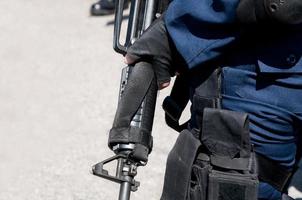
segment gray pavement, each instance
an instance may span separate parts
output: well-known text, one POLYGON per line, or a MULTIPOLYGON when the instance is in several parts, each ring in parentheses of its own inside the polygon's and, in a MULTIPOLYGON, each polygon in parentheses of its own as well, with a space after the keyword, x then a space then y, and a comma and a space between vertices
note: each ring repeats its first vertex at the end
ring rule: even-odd
MULTIPOLYGON (((113 16, 99 17, 89 17, 88 10, 94 0, 53 0, 49 1, 33 0, 1 0, 0 5, 0 152, 0 200, 117 200, 119 185, 90 175, 90 170, 92 165, 112 155, 107 146, 107 135, 112 123, 117 102, 120 74, 123 64, 122 57, 112 50, 112 27, 113 16)), ((132 199, 158 200, 162 189, 164 170, 166 157, 176 138, 177 134, 165 126, 163 115, 160 105, 163 99, 170 90, 166 89, 159 94, 153 131, 154 139, 154 149, 151 155, 147 166, 139 169, 137 179, 141 182, 141 186, 137 192, 132 195, 132 199)))
MULTIPOLYGON (((121 56, 116 54, 112 48, 112 36, 113 26, 107 24, 113 21, 113 16, 103 17, 90 17, 88 13, 92 0, 53 0, 49 1, 33 0, 1 0, 0 5, 0 143, 0 200, 103 200, 116 199, 118 192, 118 185, 90 175, 90 170, 92 165, 112 155, 107 146, 107 136, 115 113, 121 69, 124 65, 121 56)), ((141 199, 143 195, 147 199, 158 200, 162 186, 166 155, 177 135, 163 125, 163 114, 158 103, 154 129, 154 149, 147 167, 140 168, 137 179, 142 182, 138 192, 133 195, 133 199, 141 199)), ((159 95, 160 102, 167 91, 159 95)))

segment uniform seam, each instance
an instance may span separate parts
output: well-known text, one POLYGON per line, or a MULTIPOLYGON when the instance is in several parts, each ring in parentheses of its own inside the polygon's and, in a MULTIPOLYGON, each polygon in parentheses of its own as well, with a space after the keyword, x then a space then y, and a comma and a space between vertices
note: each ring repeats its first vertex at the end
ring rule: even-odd
POLYGON ((212 43, 208 45, 203 49, 199 52, 193 57, 188 61, 188 64, 192 63, 194 59, 203 53, 209 48, 213 45, 219 42, 220 41, 216 41, 212 42, 212 43))

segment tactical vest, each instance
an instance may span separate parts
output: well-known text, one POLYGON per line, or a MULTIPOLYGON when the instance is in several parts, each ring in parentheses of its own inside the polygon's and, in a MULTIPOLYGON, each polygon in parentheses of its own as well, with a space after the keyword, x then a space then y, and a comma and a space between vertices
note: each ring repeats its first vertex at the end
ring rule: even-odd
MULTIPOLYGON (((163 105, 165 112, 166 123, 172 128, 181 133, 180 134, 173 148, 169 154, 167 163, 163 193, 161 200, 218 200, 224 199, 247 200, 257 200, 258 187, 259 181, 268 183, 278 190, 282 192, 285 188, 292 173, 274 161, 254 152, 253 146, 250 142, 249 129, 249 121, 248 114, 221 109, 221 68, 218 68, 201 79, 201 84, 194 88, 194 92, 190 87, 187 78, 183 76, 179 76, 176 80, 170 95, 164 100, 163 105), (181 125, 179 123, 180 117, 190 98, 192 102, 191 111, 191 120, 181 125)), ((289 198, 287 195, 282 198, 289 198)))

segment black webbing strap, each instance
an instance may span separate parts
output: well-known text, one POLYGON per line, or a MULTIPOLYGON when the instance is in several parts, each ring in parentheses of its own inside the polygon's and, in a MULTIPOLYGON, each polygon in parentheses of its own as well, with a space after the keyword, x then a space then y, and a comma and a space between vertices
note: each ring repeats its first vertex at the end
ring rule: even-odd
POLYGON ((276 163, 275 161, 271 160, 266 157, 262 155, 257 153, 256 156, 258 171, 258 176, 261 181, 268 183, 274 187, 276 189, 282 192, 287 184, 292 174, 292 172, 276 163))
POLYGON ((231 158, 224 156, 225 157, 217 156, 211 155, 213 156, 210 156, 211 163, 212 165, 220 167, 225 169, 236 170, 248 171, 250 167, 249 165, 250 163, 250 158, 231 158))
MULTIPOLYGON (((186 74, 184 74, 177 77, 174 83, 170 96, 166 97, 164 101, 162 106, 165 111, 165 119, 168 126, 179 132, 187 128, 189 120, 181 125, 179 124, 179 120, 183 111, 185 108, 190 98, 190 87, 188 77, 186 74)), ((203 102, 199 109, 203 110, 204 107, 215 107, 220 108, 220 88, 221 70, 219 67, 209 74, 207 74, 207 78, 196 88, 194 94, 201 95, 209 100, 209 102, 203 102)))
POLYGON ((170 127, 179 132, 187 128, 188 121, 180 125, 179 122, 180 117, 188 102, 190 97, 190 93, 188 81, 186 76, 182 75, 177 77, 174 83, 170 96, 167 96, 164 100, 162 106, 165 112, 165 116, 166 124, 170 127))
MULTIPOLYGON (((136 143, 141 144, 151 149, 149 150, 151 151, 153 143, 153 138, 151 134, 148 130, 137 127, 131 126, 127 127, 114 127, 110 130, 109 137, 110 144, 113 145, 119 144, 136 143)), ((111 145, 110 148, 112 148, 111 145)))

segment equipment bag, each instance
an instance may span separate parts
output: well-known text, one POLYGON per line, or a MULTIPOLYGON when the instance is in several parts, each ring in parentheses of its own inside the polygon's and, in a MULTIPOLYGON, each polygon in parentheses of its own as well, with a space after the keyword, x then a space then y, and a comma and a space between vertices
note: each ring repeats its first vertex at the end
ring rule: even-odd
POLYGON ((230 199, 237 200, 256 200, 258 189, 258 178, 256 168, 255 155, 252 149, 249 138, 248 119, 248 114, 225 110, 209 108, 205 108, 203 116, 202 129, 200 138, 196 138, 193 129, 190 133, 188 130, 182 131, 174 147, 168 157, 165 179, 163 194, 161 200, 226 200, 230 199))

